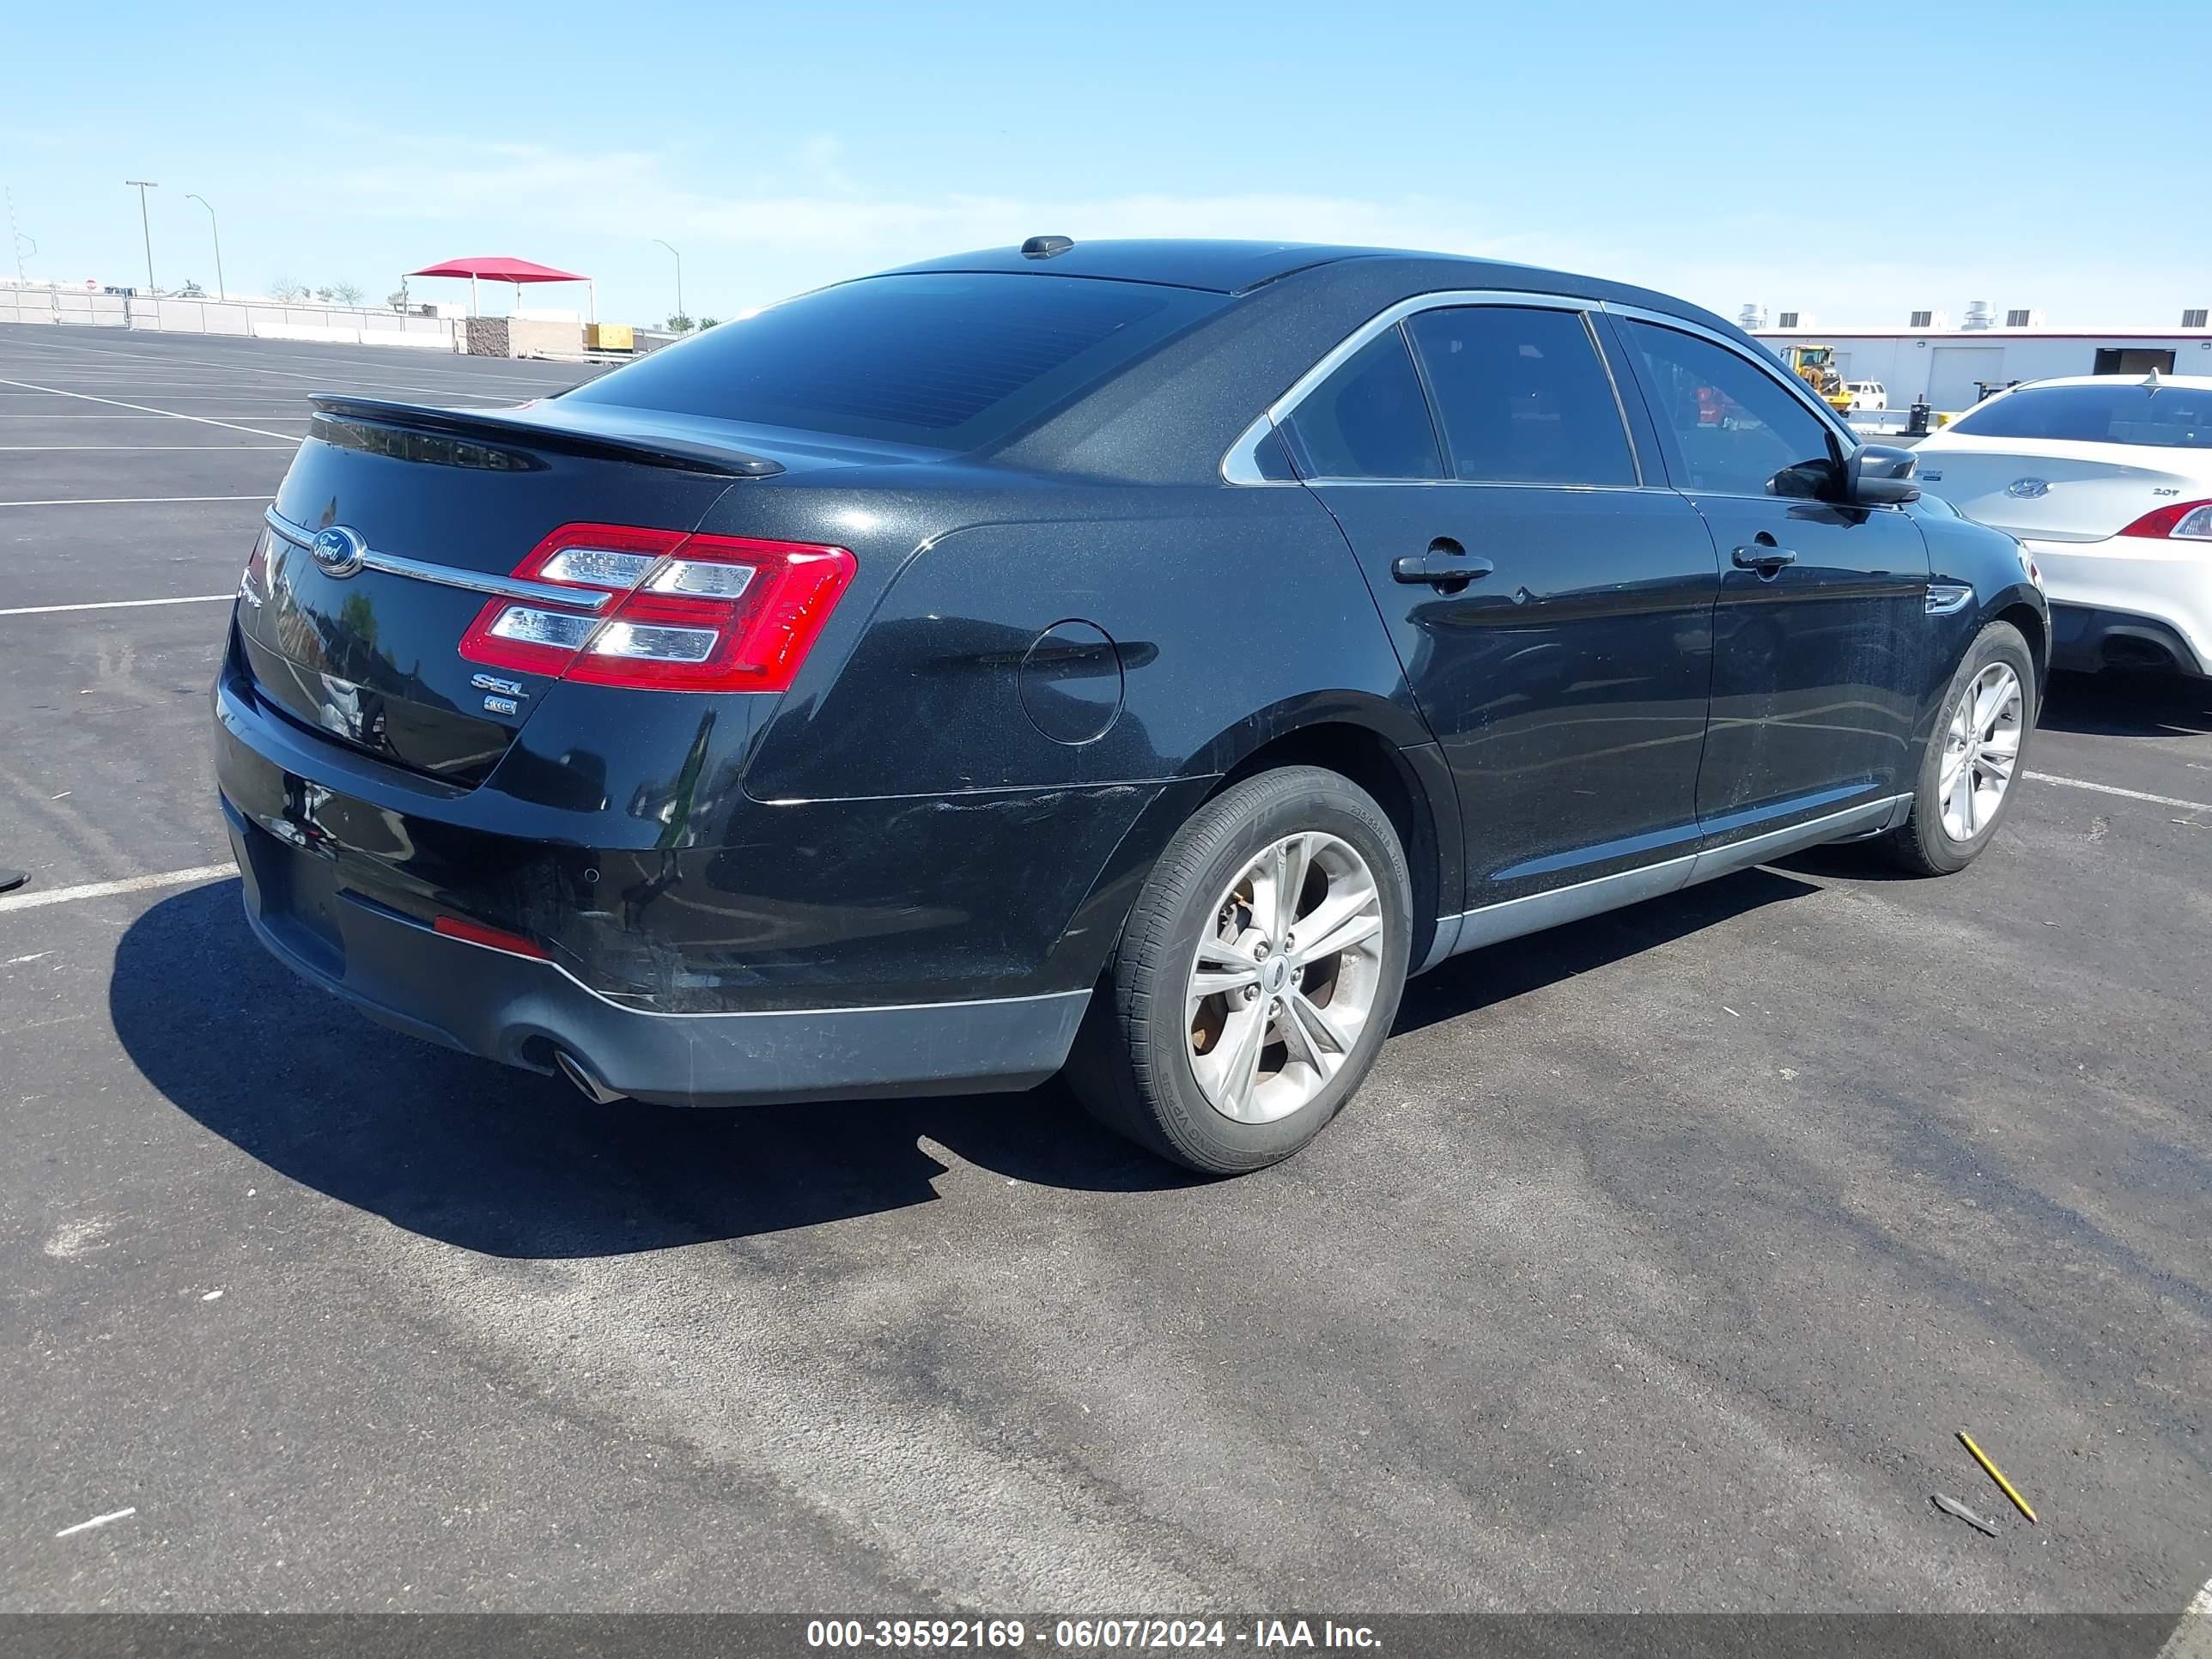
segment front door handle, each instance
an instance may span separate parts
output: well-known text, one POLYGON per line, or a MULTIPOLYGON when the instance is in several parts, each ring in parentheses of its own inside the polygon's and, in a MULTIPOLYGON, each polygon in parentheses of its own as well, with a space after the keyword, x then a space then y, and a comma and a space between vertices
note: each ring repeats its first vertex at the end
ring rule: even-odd
POLYGON ((1460 551, 1456 544, 1440 540, 1425 555, 1400 556, 1390 566, 1394 581, 1409 585, 1428 584, 1443 591, 1451 591, 1492 573, 1495 565, 1489 559, 1460 551))
POLYGON ((1796 563, 1797 556, 1794 551, 1781 548, 1770 533, 1762 531, 1756 535, 1751 546, 1737 546, 1733 552, 1733 562, 1737 568, 1756 571, 1771 575, 1783 568, 1796 563))

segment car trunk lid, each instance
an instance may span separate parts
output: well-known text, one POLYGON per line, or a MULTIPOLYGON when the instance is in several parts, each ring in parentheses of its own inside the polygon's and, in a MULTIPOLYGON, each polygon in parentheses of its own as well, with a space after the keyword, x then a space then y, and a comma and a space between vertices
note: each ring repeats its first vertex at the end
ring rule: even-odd
POLYGON ((1917 476, 1923 487, 1971 518, 2022 538, 2062 542, 2100 540, 2111 537, 2150 512, 2175 500, 2212 496, 2212 482, 2201 471, 2178 471, 2173 463, 2188 453, 2146 446, 2131 452, 2111 444, 2033 439, 1945 437, 1923 447, 1917 476))
POLYGON ((505 670, 489 673, 459 654, 463 635, 533 548, 561 526, 587 522, 690 532, 723 492, 784 471, 778 459, 692 434, 647 432, 605 417, 569 420, 556 402, 505 410, 457 410, 344 398, 321 398, 307 438, 279 490, 241 592, 240 634, 257 695, 294 720, 383 760, 468 787, 482 781, 504 754, 556 677, 505 670))

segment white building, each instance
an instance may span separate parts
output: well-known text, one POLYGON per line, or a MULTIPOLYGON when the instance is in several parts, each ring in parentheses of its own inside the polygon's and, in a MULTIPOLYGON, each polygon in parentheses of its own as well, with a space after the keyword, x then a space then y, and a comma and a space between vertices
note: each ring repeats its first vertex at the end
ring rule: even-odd
POLYGON ((1826 343, 1834 348, 1836 364, 1844 380, 1877 381, 1884 386, 1889 410, 1899 410, 1923 398, 1936 412, 1962 411, 1978 399, 1978 382, 1992 389, 2012 381, 2091 374, 2172 374, 2212 376, 2212 331, 2205 308, 2183 310, 2179 328, 2077 330, 2046 325, 2042 313, 2028 310, 1996 311, 1979 301, 1969 305, 1963 325, 1954 326, 1941 311, 1913 312, 1903 330, 1821 329, 1814 319, 1784 311, 1773 319, 1779 327, 1749 327, 1749 331, 1778 354, 1790 343, 1826 343))

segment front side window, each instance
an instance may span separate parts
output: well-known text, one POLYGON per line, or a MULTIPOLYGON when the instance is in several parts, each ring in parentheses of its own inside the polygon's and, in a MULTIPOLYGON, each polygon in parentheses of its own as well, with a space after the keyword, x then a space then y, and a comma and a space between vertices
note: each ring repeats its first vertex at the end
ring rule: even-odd
POLYGON ((1583 317, 1578 312, 1509 306, 1444 307, 1417 314, 1407 325, 1429 383, 1455 477, 1462 480, 1571 485, 1632 485, 1638 482, 1634 459, 1611 381, 1583 317))
POLYGON ((2171 386, 2149 387, 2136 380, 2109 384, 2028 386, 1996 399, 1951 422, 1948 431, 1972 436, 2125 444, 2193 449, 2212 448, 2212 390, 2171 386))
POLYGON ((1659 325, 1629 319, 1624 325, 1632 346, 1638 354, 1656 403, 1653 412, 1674 436, 1686 470, 1685 488, 1721 494, 1804 497, 1816 495, 1833 477, 1838 450, 1831 429, 1774 379, 1735 352, 1704 338, 1659 325))
POLYGON ((1441 456, 1425 394, 1401 331, 1394 326, 1368 343, 1302 400, 1281 428, 1301 476, 1310 479, 1346 478, 1433 480, 1444 476, 1441 456))

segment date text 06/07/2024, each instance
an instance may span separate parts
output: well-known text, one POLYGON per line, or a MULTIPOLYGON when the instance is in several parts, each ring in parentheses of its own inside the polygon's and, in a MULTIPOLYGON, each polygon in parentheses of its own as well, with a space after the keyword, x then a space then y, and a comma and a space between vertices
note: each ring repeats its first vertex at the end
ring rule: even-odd
POLYGON ((1084 1652, 1109 1650, 1180 1651, 1243 1646, 1258 1650, 1369 1649, 1379 1645, 1374 1632, 1365 1625, 1264 1618, 1237 1625, 1222 1618, 1061 1618, 1034 1624, 1011 1619, 816 1620, 808 1622, 805 1638, 810 1648, 827 1650, 887 1649, 896 1650, 1019 1650, 1033 1640, 1058 1650, 1084 1652))

